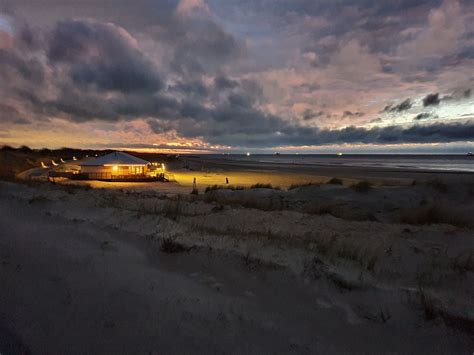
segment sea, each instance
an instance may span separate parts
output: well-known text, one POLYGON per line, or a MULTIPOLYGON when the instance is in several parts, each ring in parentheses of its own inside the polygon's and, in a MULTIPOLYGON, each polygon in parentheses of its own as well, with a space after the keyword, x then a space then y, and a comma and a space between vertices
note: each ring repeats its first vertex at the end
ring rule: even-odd
POLYGON ((212 154, 201 156, 203 157, 242 161, 280 164, 318 166, 337 166, 360 167, 375 167, 399 169, 432 170, 436 170, 458 172, 474 172, 474 156, 462 155, 429 155, 425 154, 421 155, 409 154, 344 154, 340 156, 335 154, 282 154, 276 155, 254 154, 249 155, 243 154, 212 154))

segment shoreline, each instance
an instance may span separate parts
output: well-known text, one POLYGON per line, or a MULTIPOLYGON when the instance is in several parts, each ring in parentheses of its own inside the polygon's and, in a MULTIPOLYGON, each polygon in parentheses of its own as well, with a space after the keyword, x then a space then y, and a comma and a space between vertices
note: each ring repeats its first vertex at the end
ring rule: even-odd
MULTIPOLYGON (((186 176, 186 181, 192 179, 191 175, 196 175, 202 179, 205 174, 216 174, 224 182, 226 174, 238 173, 254 175, 254 183, 270 183, 276 186, 287 187, 293 184, 309 182, 321 183, 332 178, 346 179, 351 183, 366 180, 379 185, 387 184, 392 185, 402 184, 407 185, 414 183, 414 181, 423 182, 436 179, 440 179, 450 184, 461 183, 474 183, 474 172, 469 172, 405 169, 399 169, 379 167, 362 167, 318 165, 288 164, 265 163, 249 161, 237 161, 221 159, 208 159, 183 157, 179 165, 172 165, 171 172, 178 176, 186 176), (288 176, 287 181, 282 181, 277 176, 288 176), (183 169, 184 165, 188 169, 183 169)), ((233 185, 239 185, 239 181, 234 180, 233 185)), ((213 183, 222 184, 213 180, 213 183)))

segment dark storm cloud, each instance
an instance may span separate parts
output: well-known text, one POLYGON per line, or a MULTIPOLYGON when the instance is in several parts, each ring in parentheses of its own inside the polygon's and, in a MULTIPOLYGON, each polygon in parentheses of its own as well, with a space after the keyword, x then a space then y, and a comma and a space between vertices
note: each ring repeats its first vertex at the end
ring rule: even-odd
POLYGON ((238 86, 238 84, 237 82, 226 77, 222 75, 218 75, 214 80, 214 84, 216 88, 221 89, 232 89, 238 86))
POLYGON ((352 117, 360 117, 365 115, 365 113, 359 111, 355 112, 348 111, 344 111, 343 115, 342 116, 343 118, 352 117))
MULTIPOLYGON (((339 130, 322 130, 315 128, 289 126, 281 131, 270 133, 244 137, 240 135, 236 136, 226 136, 226 141, 236 146, 251 147, 282 146, 280 145, 306 146, 348 143, 355 144, 381 144, 414 143, 443 143, 461 141, 469 141, 474 139, 474 122, 469 121, 463 124, 445 124, 417 125, 406 127, 394 126, 369 128, 349 127, 339 130)), ((219 137, 209 137, 209 142, 217 144, 221 144, 219 137)))
POLYGON ((423 99, 423 105, 424 107, 428 106, 437 105, 440 103, 439 93, 434 93, 436 94, 429 94, 425 97, 423 99))
POLYGON ((420 120, 427 119, 433 116, 429 113, 420 113, 413 118, 415 120, 420 120))
POLYGON ((6 122, 18 124, 19 123, 26 123, 28 122, 21 117, 21 113, 13 106, 8 104, 0 103, 0 117, 2 118, 2 122, 6 122))
POLYGON ((202 81, 198 79, 187 81, 181 81, 172 86, 169 87, 169 91, 174 92, 181 93, 191 96, 189 97, 206 98, 209 94, 209 89, 202 81))
POLYGON ((170 96, 162 94, 144 95, 122 95, 111 98, 104 98, 95 94, 85 94, 73 89, 74 90, 64 91, 56 100, 45 101, 41 104, 44 110, 51 115, 59 116, 66 115, 66 118, 78 122, 83 122, 95 120, 114 121, 151 117, 161 117, 165 119, 173 119, 180 115, 181 104, 174 98, 170 96))
POLYGON ((384 112, 401 112, 409 109, 412 107, 412 103, 410 99, 408 98, 399 104, 394 106, 390 105, 386 106, 383 111, 384 112))
POLYGON ((172 67, 181 74, 189 76, 193 76, 197 73, 206 72, 220 67, 222 63, 229 62, 240 56, 244 48, 244 44, 236 40, 236 38, 229 33, 223 30, 223 28, 214 22, 206 20, 204 23, 199 23, 194 26, 188 27, 185 33, 178 37, 177 46, 174 52, 172 63, 172 67))
POLYGON ((163 86, 162 80, 155 67, 135 46, 133 38, 122 29, 114 25, 81 20, 67 20, 59 23, 52 31, 47 54, 50 61, 54 64, 64 64, 69 67, 71 79, 78 85, 95 85, 102 90, 114 90, 124 92, 144 91, 151 92, 160 90, 163 86))
POLYGON ((323 116, 325 112, 323 111, 314 111, 310 109, 306 109, 303 113, 303 120, 307 121, 310 120, 323 116))
POLYGON ((16 80, 24 80, 33 84, 41 84, 45 76, 43 64, 38 59, 34 58, 29 59, 24 57, 21 52, 12 50, 0 49, 0 78, 4 79, 4 84, 12 82, 16 80))
POLYGON ((197 151, 208 151, 209 148, 196 145, 188 146, 190 145, 184 145, 168 144, 164 143, 162 144, 128 143, 124 143, 116 142, 118 143, 99 144, 93 145, 98 148, 111 149, 154 149, 163 149, 175 151, 190 151, 188 150, 197 151))

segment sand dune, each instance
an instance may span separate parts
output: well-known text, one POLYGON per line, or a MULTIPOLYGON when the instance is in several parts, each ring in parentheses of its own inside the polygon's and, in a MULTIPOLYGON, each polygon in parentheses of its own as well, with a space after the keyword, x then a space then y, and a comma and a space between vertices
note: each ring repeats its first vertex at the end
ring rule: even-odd
POLYGON ((159 353, 164 347, 171 352, 244 353, 386 353, 462 353, 472 350, 474 243, 471 224, 458 225, 457 220, 401 221, 403 208, 418 209, 433 201, 461 206, 472 214, 473 206, 469 186, 454 186, 444 193, 429 185, 397 187, 372 187, 368 192, 359 192, 342 185, 304 186, 287 191, 269 189, 217 190, 197 195, 177 194, 153 188, 94 189, 65 185, 0 183, 2 266, 0 274, 7 291, 0 296, 0 334, 14 334, 12 346, 29 348, 33 353, 106 353, 126 352, 159 353))

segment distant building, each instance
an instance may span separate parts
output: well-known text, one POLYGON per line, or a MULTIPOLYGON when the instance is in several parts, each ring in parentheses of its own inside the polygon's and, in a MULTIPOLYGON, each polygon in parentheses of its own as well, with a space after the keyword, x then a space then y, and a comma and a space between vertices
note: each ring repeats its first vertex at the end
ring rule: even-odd
POLYGON ((146 176, 151 164, 150 162, 123 152, 115 152, 93 159, 85 160, 82 162, 78 162, 80 166, 80 174, 83 178, 97 180, 114 180, 141 178, 146 176))

